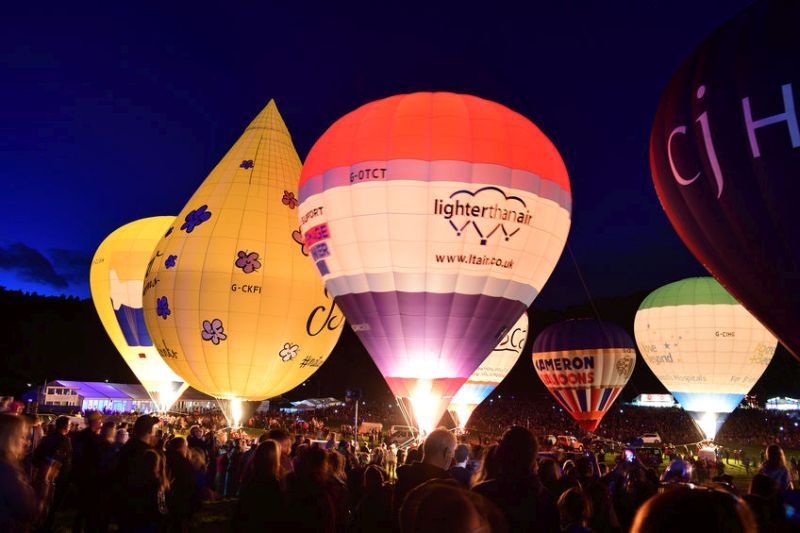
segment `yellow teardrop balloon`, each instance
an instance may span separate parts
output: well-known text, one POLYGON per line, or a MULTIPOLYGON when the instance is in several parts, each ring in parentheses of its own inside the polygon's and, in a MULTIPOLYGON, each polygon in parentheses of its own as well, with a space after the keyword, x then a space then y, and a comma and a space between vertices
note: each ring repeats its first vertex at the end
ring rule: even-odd
POLYGON ((90 289, 97 312, 106 331, 125 361, 161 410, 167 410, 188 386, 165 363, 154 347, 143 318, 142 299, 143 281, 150 257, 157 243, 174 221, 174 217, 163 216, 142 219, 127 224, 117 229, 104 239, 95 253, 90 271, 90 289))
POLYGON ((274 101, 270 101, 200 186, 156 248, 145 283, 143 296, 146 322, 158 349, 169 365, 195 388, 218 398, 236 400, 258 400, 282 394, 302 383, 326 360, 337 341, 345 320, 326 293, 299 235, 297 217, 297 186, 302 165, 274 101))

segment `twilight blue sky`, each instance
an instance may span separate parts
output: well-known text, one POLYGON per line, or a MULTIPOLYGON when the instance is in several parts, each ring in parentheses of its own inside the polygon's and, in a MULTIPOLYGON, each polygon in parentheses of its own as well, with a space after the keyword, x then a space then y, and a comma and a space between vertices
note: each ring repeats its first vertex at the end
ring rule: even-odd
MULTIPOLYGON (((211 9, 189 4, 178 6, 3 6, 0 23, 0 285, 13 289, 88 297, 88 264, 96 246, 115 228, 136 218, 177 213, 209 171, 268 100, 275 97, 302 159, 318 136, 338 117, 372 99, 415 90, 446 90, 470 93, 503 103, 534 121, 555 143, 565 160, 572 181, 574 210, 569 244, 595 296, 624 294, 704 272, 674 233, 658 203, 650 178, 647 149, 650 126, 662 89, 677 66, 705 36, 749 2, 741 1, 652 0, 616 2, 531 2, 520 8, 491 3, 437 3, 339 3, 237 2, 211 9)), ((551 307, 583 301, 580 283, 567 251, 537 305, 551 307)))

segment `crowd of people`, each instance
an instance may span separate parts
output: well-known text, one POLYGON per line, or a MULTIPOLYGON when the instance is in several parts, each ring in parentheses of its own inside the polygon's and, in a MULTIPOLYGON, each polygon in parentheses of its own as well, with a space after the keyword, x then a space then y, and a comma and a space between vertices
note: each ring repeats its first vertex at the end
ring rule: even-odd
POLYGON ((257 439, 245 432, 219 429, 224 422, 219 413, 165 416, 85 414, 85 428, 75 428, 70 417, 60 416, 43 428, 45 432, 34 445, 32 420, 19 412, 0 413, 0 531, 50 531, 68 515, 73 531, 107 531, 114 523, 120 531, 190 531, 195 515, 207 499, 232 498, 236 505, 227 527, 232 531, 568 531, 573 532, 674 531, 675 522, 695 508, 704 511, 689 515, 693 525, 714 531, 788 531, 793 527, 782 506, 792 498, 793 481, 780 445, 769 445, 749 487, 736 487, 722 469, 703 473, 696 458, 676 453, 664 472, 638 458, 619 454, 579 453, 564 461, 540 454, 536 435, 526 427, 514 424, 492 440, 470 446, 444 428, 433 431, 420 444, 400 448, 388 438, 369 447, 329 430, 325 440, 318 440, 319 427, 311 434, 281 428, 276 417, 257 439))

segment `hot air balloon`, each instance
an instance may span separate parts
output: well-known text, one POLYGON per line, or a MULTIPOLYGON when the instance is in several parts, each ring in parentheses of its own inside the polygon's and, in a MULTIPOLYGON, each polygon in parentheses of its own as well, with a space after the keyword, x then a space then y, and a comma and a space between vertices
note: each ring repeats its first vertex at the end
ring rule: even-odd
POLYGON ((178 216, 174 225, 165 231, 151 259, 144 289, 145 320, 158 350, 170 366, 195 388, 220 399, 231 400, 231 410, 236 413, 241 400, 259 400, 282 394, 303 382, 325 361, 340 335, 343 318, 326 292, 306 254, 297 226, 297 186, 301 165, 288 132, 274 102, 270 101, 200 186, 178 216))
POLYGON ((653 372, 681 405, 695 420, 708 438, 713 438, 727 415, 734 410, 766 369, 776 349, 777 339, 765 328, 712 277, 684 279, 659 288, 646 297, 636 314, 634 328, 636 340, 643 358, 653 372))
POLYGON ((90 271, 90 288, 96 310, 107 333, 127 364, 144 387, 159 410, 166 412, 188 386, 163 360, 154 346, 144 320, 142 305, 142 292, 144 275, 152 252, 161 236, 174 221, 174 217, 163 216, 141 219, 122 226, 105 238, 95 253, 90 271))
POLYGON ((761 1, 752 5, 724 25, 699 46, 674 75, 662 97, 651 133, 651 165, 655 189, 667 216, 688 248, 722 285, 780 339, 796 357, 800 357, 800 227, 797 221, 797 201, 800 191, 800 128, 796 103, 800 95, 800 42, 797 38, 797 28, 800 23, 800 2, 761 1))
POLYGON ((625 331, 613 323, 591 319, 581 319, 562 322, 548 327, 539 334, 533 345, 533 365, 539 377, 551 393, 582 428, 589 432, 595 431, 607 411, 628 381, 634 369, 636 357, 634 343, 625 331))
POLYGON ((517 322, 488 356, 460 388, 451 401, 448 407, 448 411, 459 428, 463 431, 474 410, 481 404, 504 379, 519 359, 527 339, 528 323, 528 314, 524 312, 517 322))
POLYGON ((571 197, 568 175, 559 153, 547 137, 529 120, 501 105, 472 96, 448 93, 418 93, 394 96, 366 104, 335 122, 312 147, 301 174, 299 218, 304 239, 319 273, 396 397, 410 402, 418 428, 429 430, 438 422, 455 393, 533 301, 553 269, 563 249, 570 225, 571 197))

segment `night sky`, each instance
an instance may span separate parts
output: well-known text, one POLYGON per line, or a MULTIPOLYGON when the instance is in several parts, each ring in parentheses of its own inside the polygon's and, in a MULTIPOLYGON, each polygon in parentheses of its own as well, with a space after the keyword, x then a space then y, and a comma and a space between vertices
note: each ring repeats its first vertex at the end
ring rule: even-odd
POLYGON ((649 171, 648 146, 650 128, 661 92, 678 65, 705 36, 749 3, 744 0, 706 1, 662 0, 615 2, 531 2, 513 9, 500 3, 436 3, 244 2, 208 10, 191 4, 150 8, 107 5, 82 9, 72 4, 50 7, 6 5, 0 18, 0 238, 0 286, 43 294, 88 297, 89 263, 96 247, 112 230, 136 218, 177 213, 207 174, 271 97, 275 99, 302 159, 331 122, 366 102, 398 93, 428 90, 466 92, 501 103, 533 120, 559 148, 570 175, 573 192, 573 225, 563 257, 533 309, 555 309, 588 301, 569 254, 574 256, 593 297, 628 295, 689 276, 707 274, 679 240, 658 203, 649 171))

